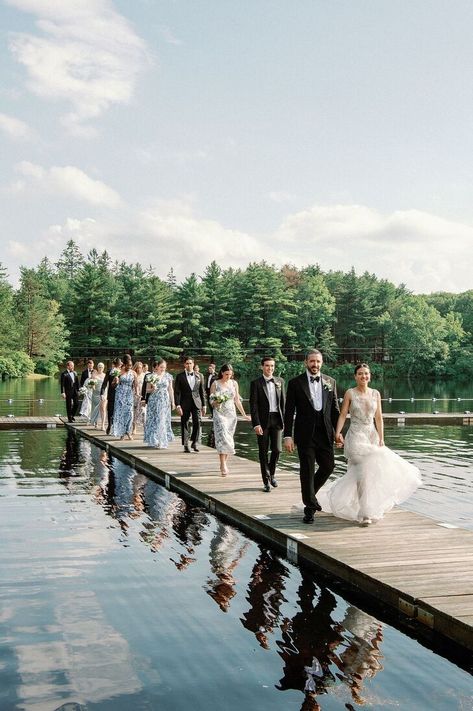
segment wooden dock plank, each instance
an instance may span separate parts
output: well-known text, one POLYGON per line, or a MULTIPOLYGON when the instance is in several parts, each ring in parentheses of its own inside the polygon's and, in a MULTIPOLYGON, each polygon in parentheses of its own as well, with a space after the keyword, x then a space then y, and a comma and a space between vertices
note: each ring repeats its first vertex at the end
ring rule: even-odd
POLYGON ((202 445, 199 453, 186 454, 176 441, 166 451, 146 448, 141 440, 119 441, 87 425, 68 425, 140 470, 162 482, 165 475, 169 475, 171 489, 192 497, 208 507, 210 511, 224 516, 243 527, 254 535, 272 542, 287 552, 290 547, 292 556, 319 565, 327 571, 397 609, 408 603, 421 622, 473 651, 473 531, 457 528, 445 528, 438 522, 416 513, 396 509, 375 525, 365 528, 323 513, 316 516, 315 525, 302 524, 302 513, 294 508, 300 501, 299 477, 293 472, 278 472, 279 487, 268 494, 263 492, 258 463, 234 456, 230 463, 231 473, 225 477, 220 476, 217 452, 202 445))

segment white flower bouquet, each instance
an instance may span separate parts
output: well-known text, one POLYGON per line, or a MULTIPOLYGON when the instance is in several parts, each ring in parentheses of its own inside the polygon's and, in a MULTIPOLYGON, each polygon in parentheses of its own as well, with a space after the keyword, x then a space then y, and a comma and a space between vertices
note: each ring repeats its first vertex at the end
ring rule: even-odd
POLYGON ((232 398, 231 393, 221 392, 211 394, 209 399, 211 404, 218 407, 220 406, 232 398))

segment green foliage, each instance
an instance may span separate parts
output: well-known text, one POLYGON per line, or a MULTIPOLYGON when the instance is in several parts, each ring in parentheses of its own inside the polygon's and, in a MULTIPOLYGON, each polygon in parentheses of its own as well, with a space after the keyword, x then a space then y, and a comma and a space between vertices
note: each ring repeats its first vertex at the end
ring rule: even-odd
POLYGON ((9 356, 0 355, 0 376, 5 377, 17 378, 26 376, 34 372, 35 365, 32 359, 25 353, 21 351, 12 351, 9 356))
POLYGON ((176 359, 186 351, 201 361, 211 357, 218 363, 231 362, 240 373, 250 376, 259 371, 262 354, 275 357, 278 372, 287 379, 303 371, 302 358, 307 349, 318 347, 324 355, 324 371, 342 379, 352 378, 355 362, 367 361, 377 381, 387 367, 395 374, 440 376, 472 372, 473 334, 473 290, 458 294, 438 293, 425 296, 412 296, 403 285, 397 286, 370 273, 359 275, 353 270, 323 272, 318 264, 299 268, 288 264, 280 269, 266 262, 251 263, 244 269, 223 268, 212 260, 201 276, 194 273, 179 283, 171 266, 165 279, 158 278, 150 266, 113 262, 107 252, 90 251, 85 257, 71 239, 55 265, 43 257, 36 269, 22 269, 19 289, 15 291, 9 283, 5 270, 0 264, 0 356, 4 358, 1 373, 10 374, 18 368, 18 352, 25 354, 25 373, 34 361, 37 372, 52 373, 67 354, 79 358, 92 354, 104 356, 129 350, 146 359, 158 356, 176 359))

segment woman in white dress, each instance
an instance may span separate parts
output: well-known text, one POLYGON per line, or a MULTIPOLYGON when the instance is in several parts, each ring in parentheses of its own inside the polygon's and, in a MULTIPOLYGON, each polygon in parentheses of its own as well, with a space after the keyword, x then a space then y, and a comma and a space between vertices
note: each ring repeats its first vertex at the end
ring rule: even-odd
POLYGON ((104 367, 104 363, 101 362, 97 364, 97 369, 94 373, 93 376, 96 382, 92 391, 91 406, 90 423, 97 427, 99 423, 101 428, 104 429, 105 419, 105 400, 101 395, 101 389, 105 376, 104 367))
POLYGON ((336 481, 327 489, 319 492, 318 498, 323 510, 341 518, 358 521, 361 525, 366 526, 379 519, 396 505, 407 499, 422 483, 419 470, 384 445, 381 400, 379 392, 369 387, 371 376, 369 365, 360 364, 355 367, 356 387, 349 389, 345 394, 335 433, 335 437, 338 446, 344 446, 344 452, 348 461, 346 474, 336 481), (350 413, 350 427, 345 439, 341 433, 348 413, 350 413))
POLYGON ((239 394, 238 384, 233 378, 233 367, 229 364, 224 364, 220 369, 216 380, 212 383, 209 400, 213 410, 213 423, 216 449, 219 455, 220 463, 220 471, 223 477, 229 473, 227 462, 228 456, 235 453, 234 440, 234 435, 237 423, 236 407, 247 420, 251 420, 250 416, 245 413, 239 394))
MULTIPOLYGON (((96 380, 97 374, 97 370, 93 369, 91 377, 87 377, 79 391, 83 396, 83 398, 80 409, 80 415, 86 418, 90 423, 93 405, 92 404, 92 399, 95 388, 97 384, 96 380)), ((100 391, 100 385, 99 387, 99 393, 100 391)))

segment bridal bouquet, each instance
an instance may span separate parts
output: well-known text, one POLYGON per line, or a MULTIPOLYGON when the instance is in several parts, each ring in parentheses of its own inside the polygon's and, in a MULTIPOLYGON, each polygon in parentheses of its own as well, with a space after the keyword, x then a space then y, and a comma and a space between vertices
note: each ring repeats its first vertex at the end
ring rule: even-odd
POLYGON ((88 394, 87 393, 87 387, 83 386, 79 388, 79 394, 84 395, 88 394))
POLYGON ((97 380, 92 378, 90 378, 87 383, 87 388, 90 389, 94 390, 97 384, 97 380))
POLYGON ((220 393, 215 393, 211 394, 209 399, 211 404, 218 406, 222 405, 222 404, 231 399, 232 399, 232 395, 230 393, 222 392, 218 392, 220 393))

